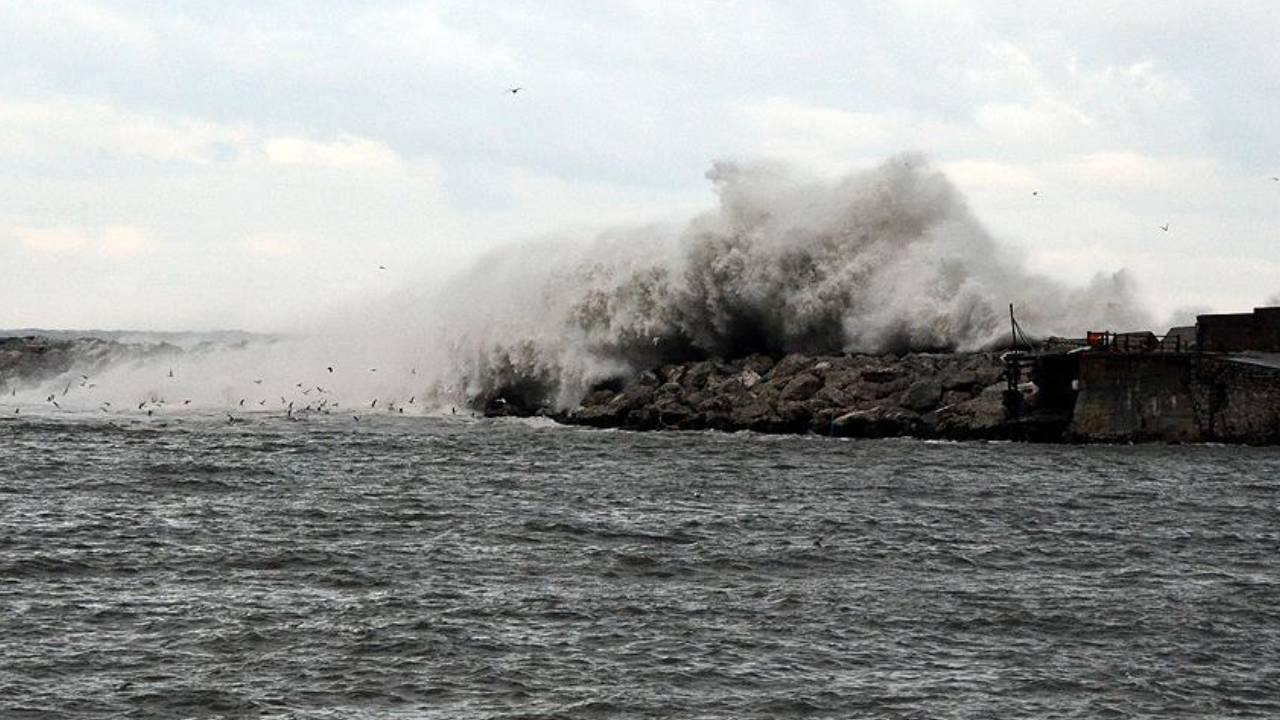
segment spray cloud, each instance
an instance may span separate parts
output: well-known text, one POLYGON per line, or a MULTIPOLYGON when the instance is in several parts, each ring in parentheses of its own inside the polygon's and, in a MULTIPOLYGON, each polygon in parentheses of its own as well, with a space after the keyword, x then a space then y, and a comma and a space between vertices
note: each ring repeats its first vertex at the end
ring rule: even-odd
POLYGON ((659 362, 754 353, 895 352, 914 350, 972 350, 991 345, 1007 333, 1007 303, 1016 302, 1023 325, 1043 334, 1079 335, 1089 327, 1134 328, 1150 324, 1127 273, 1099 274, 1083 287, 1070 287, 1030 273, 1006 254, 972 214, 953 185, 919 156, 903 155, 870 170, 830 181, 807 178, 779 163, 716 163, 707 175, 717 190, 720 206, 680 226, 662 225, 605 232, 591 239, 539 242, 491 254, 452 282, 434 305, 430 324, 442 389, 470 397, 514 393, 526 401, 571 405, 596 381, 629 375, 659 362))

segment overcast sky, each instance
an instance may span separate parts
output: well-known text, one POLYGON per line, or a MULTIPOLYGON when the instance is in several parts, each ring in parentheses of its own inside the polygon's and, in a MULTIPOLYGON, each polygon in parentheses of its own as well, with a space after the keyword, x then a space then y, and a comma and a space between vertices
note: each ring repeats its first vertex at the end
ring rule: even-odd
POLYGON ((1130 269, 1161 317, 1182 306, 1245 310, 1280 291, 1280 28, 1274 3, 1031 2, 841 2, 279 2, 114 2, 18 0, 0 4, 0 326, 282 330, 394 288, 426 284, 485 247, 554 231, 687 216, 715 202, 704 174, 714 159, 781 158, 830 174, 868 167, 902 151, 922 151, 953 179, 990 231, 1046 274, 1082 283, 1097 270, 1130 269))

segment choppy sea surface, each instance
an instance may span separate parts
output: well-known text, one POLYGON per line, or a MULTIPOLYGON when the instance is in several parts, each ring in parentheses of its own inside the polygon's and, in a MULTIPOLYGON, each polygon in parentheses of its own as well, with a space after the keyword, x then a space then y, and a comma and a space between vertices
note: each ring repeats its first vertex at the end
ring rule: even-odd
POLYGON ((1094 447, 838 440, 746 434, 605 432, 512 422, 396 417, 256 418, 229 426, 224 416, 191 415, 179 420, 25 416, 0 422, 0 718, 789 718, 794 717, 983 718, 1280 717, 1280 449, 1195 446, 1094 447))

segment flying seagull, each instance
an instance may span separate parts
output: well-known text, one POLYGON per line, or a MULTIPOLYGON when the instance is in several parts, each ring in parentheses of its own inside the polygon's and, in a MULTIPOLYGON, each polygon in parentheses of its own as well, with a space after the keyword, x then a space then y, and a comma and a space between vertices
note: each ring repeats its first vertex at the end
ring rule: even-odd
POLYGON ((1032 192, 1033 197, 1034 196, 1038 196, 1039 194, 1038 190, 1036 190, 1032 192))
POLYGON ((1166 224, 1159 226, 1161 230, 1167 232, 1169 229, 1169 225, 1167 222, 1166 224))
POLYGON ((516 87, 510 88, 506 91, 514 95, 524 89, 523 87, 516 87))
POLYGON ((329 373, 333 373, 333 367, 331 366, 327 366, 327 369, 329 373))
POLYGON ((384 265, 380 265, 378 266, 380 270, 386 270, 386 268, 384 265))

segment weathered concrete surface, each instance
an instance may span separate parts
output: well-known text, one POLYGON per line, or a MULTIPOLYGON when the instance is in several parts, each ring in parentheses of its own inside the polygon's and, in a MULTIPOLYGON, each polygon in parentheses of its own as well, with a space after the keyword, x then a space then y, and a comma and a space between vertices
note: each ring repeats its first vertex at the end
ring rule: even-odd
POLYGON ((1080 387, 1068 436, 1078 441, 1102 441, 1225 442, 1259 444, 1280 444, 1280 368, 1265 358, 1202 354, 1133 354, 1091 353, 1081 356, 1080 387))
POLYGON ((1134 354, 1101 352, 1082 354, 1080 358, 1079 390, 1069 432, 1075 439, 1093 441, 1145 441, 1192 442, 1200 438, 1191 386, 1193 356, 1182 354, 1134 354))
POLYGON ((1193 365, 1192 388, 1201 439, 1206 441, 1237 442, 1256 444, 1280 444, 1280 368, 1252 359, 1204 356, 1193 365))

